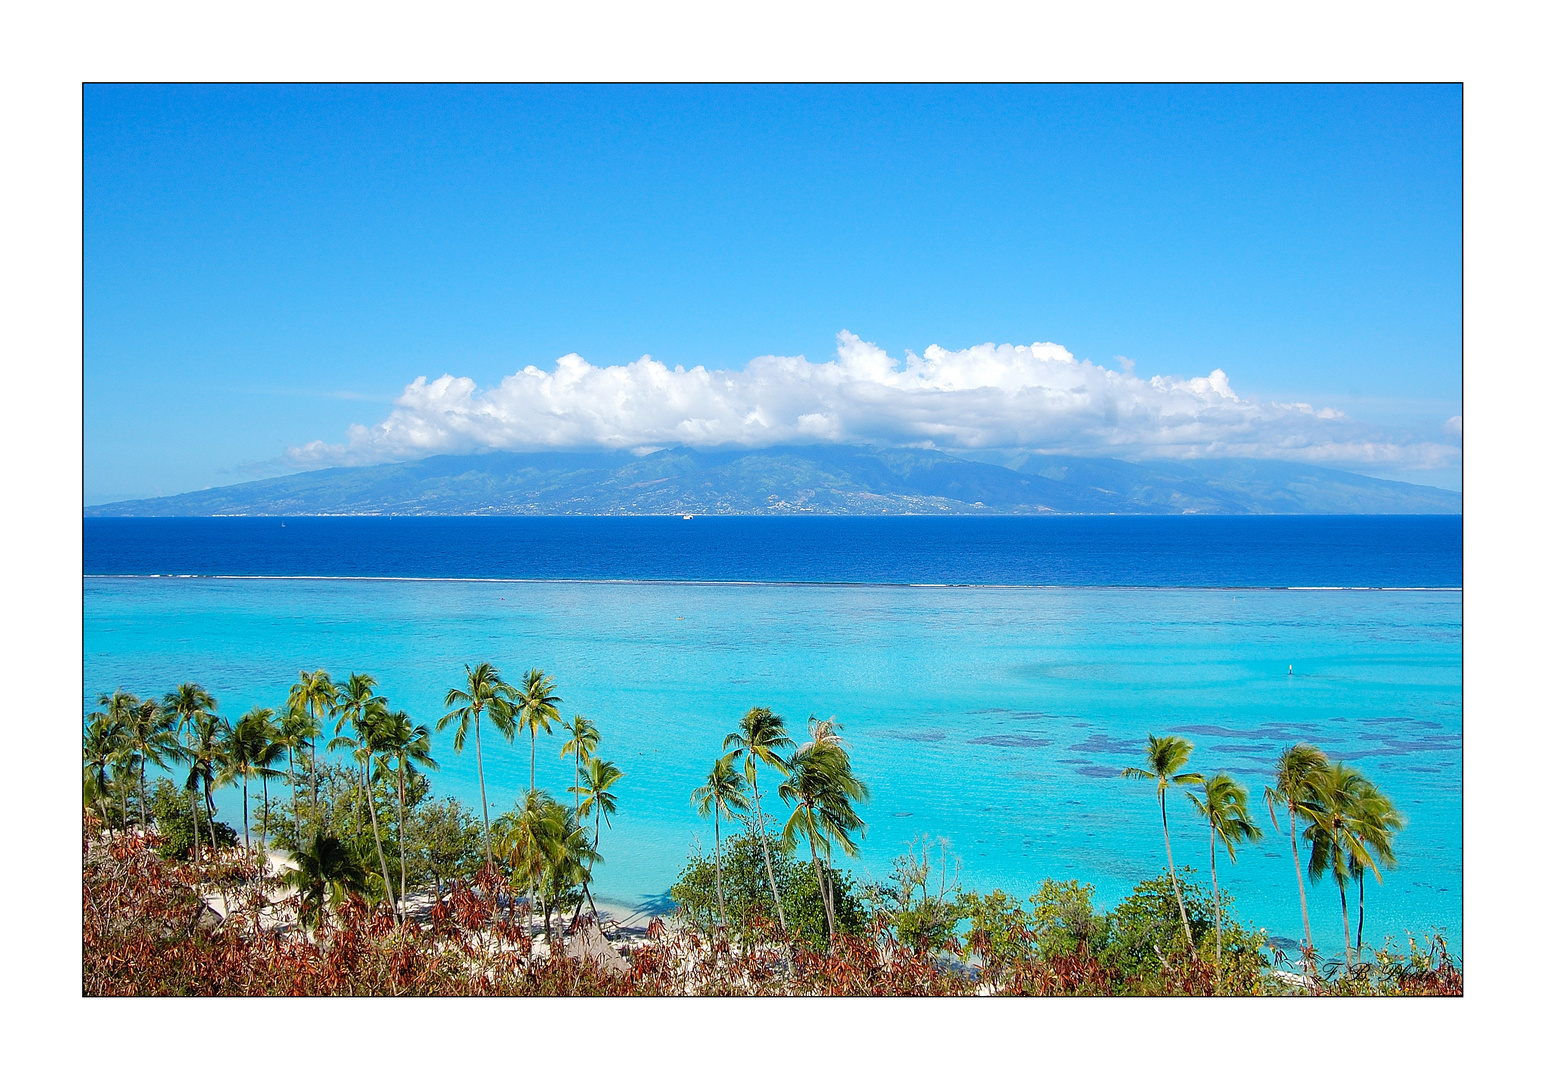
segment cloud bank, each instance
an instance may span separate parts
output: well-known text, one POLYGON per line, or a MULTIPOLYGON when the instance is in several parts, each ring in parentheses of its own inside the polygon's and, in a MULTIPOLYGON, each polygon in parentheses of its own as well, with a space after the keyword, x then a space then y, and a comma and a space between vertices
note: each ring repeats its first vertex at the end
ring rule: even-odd
POLYGON ((1388 437, 1351 421, 1340 412, 1303 403, 1262 402, 1237 394, 1223 370, 1192 378, 1135 377, 1132 362, 1118 357, 1122 371, 1075 359, 1063 346, 1041 342, 1026 346, 985 344, 955 352, 934 345, 899 362, 877 346, 843 330, 836 360, 814 364, 802 357, 759 356, 739 371, 671 368, 646 356, 630 364, 596 368, 574 353, 558 359, 553 373, 531 366, 484 390, 466 377, 418 378, 405 389, 387 418, 374 426, 352 425, 345 445, 316 441, 288 450, 287 459, 296 467, 366 464, 480 450, 643 449, 672 445, 706 448, 752 448, 786 444, 863 443, 959 450, 1028 449, 1057 453, 1134 458, 1260 457, 1406 468, 1438 468, 1458 464, 1459 448, 1449 444, 1388 437))

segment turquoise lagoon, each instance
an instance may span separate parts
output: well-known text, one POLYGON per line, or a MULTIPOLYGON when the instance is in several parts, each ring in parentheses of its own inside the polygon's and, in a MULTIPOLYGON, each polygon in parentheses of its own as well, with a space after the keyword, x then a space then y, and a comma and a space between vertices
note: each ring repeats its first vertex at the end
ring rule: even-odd
MULTIPOLYGON (((1249 788, 1268 839, 1219 869, 1243 919, 1287 940, 1300 937, 1299 901, 1286 836, 1274 832, 1259 797, 1276 752, 1302 737, 1355 764, 1391 794, 1411 821, 1399 838, 1400 867, 1369 888, 1366 941, 1444 931, 1456 953, 1461 945, 1461 591, 1453 590, 851 586, 344 579, 89 577, 84 580, 84 690, 88 708, 105 689, 157 694, 186 679, 204 683, 230 718, 255 705, 280 705, 299 668, 372 672, 394 704, 432 726, 466 662, 493 661, 509 678, 536 666, 554 677, 566 711, 588 715, 603 731, 602 753, 621 766, 620 811, 602 841, 597 893, 633 908, 664 909, 668 887, 689 852, 713 847, 713 829, 687 803, 737 717, 756 704, 779 711, 799 738, 808 716, 837 717, 872 793, 861 857, 845 863, 858 878, 884 879, 894 858, 923 836, 948 838, 965 886, 1028 894, 1046 877, 1093 882, 1100 905, 1115 906, 1137 880, 1163 870, 1164 851, 1153 785, 1119 779, 1150 732, 1184 734, 1196 743, 1195 768, 1230 771, 1249 788)), ((485 744, 491 815, 510 808, 528 780, 529 742, 485 744)), ((448 733, 436 739, 435 792, 479 803, 473 753, 453 754, 448 733)), ((1188 804, 1169 802, 1175 858, 1208 876, 1207 833, 1188 804)), ((1341 946, 1340 906, 1330 878, 1310 888, 1312 929, 1325 952, 1341 946)), ((555 736, 537 740, 537 783, 560 794, 572 781, 555 736)), ((221 792, 222 815, 239 819, 239 794, 221 792)))

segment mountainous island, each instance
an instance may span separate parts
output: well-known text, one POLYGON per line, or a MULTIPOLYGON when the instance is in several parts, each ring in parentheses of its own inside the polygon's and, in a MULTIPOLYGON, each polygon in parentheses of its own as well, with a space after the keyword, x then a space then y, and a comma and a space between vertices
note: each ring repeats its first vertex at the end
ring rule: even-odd
POLYGON ((837 514, 1455 514, 1461 511, 1461 493, 1296 463, 1254 460, 1130 463, 1117 460, 1029 455, 1015 467, 971 460, 932 450, 842 446, 809 446, 717 451, 670 448, 640 456, 627 452, 496 452, 439 456, 403 463, 326 469, 158 498, 88 506, 86 516, 516 515, 837 514))

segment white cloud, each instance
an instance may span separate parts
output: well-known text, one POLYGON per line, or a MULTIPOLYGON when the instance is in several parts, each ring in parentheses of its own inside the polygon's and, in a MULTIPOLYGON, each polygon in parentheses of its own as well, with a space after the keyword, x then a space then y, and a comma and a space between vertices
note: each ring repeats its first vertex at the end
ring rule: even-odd
POLYGON ((1010 448, 1129 457, 1272 457, 1331 463, 1379 463, 1424 469, 1458 463, 1457 447, 1382 436, 1348 420, 1341 412, 1300 402, 1262 402, 1238 395, 1222 369, 1201 377, 1144 378, 1080 360, 1052 342, 1020 346, 986 344, 954 352, 935 345, 900 362, 846 330, 840 334, 837 360, 814 364, 801 357, 759 356, 739 371, 671 368, 646 356, 630 364, 596 368, 574 353, 559 358, 552 373, 530 366, 486 390, 464 377, 419 378, 405 388, 387 419, 371 427, 352 425, 343 446, 314 441, 287 451, 296 466, 370 463, 489 448, 518 450, 612 448, 642 451, 662 446, 755 447, 793 443, 873 443, 971 450, 1010 448))
POLYGON ((1462 435, 1462 416, 1457 415, 1452 417, 1445 423, 1444 428, 1446 433, 1459 437, 1462 435))

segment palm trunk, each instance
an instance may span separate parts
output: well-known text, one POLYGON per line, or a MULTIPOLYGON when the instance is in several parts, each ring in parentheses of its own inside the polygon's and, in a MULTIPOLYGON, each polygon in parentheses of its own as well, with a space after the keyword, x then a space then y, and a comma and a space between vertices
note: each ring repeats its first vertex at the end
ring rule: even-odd
POLYGON ((267 788, 267 775, 262 776, 263 794, 263 811, 260 828, 260 848, 266 852, 267 823, 269 815, 269 798, 267 788))
POLYGON ((1338 873, 1337 880, 1339 889, 1344 926, 1345 946, 1349 971, 1354 966, 1354 961, 1345 885, 1345 879, 1338 873))
POLYGON ((480 786, 480 794, 485 825, 485 843, 487 868, 492 874, 493 864, 491 842, 491 832, 489 820, 481 750, 480 715, 480 709, 474 708, 475 743, 480 786))
POLYGON ((823 902, 823 910, 829 933, 829 946, 835 943, 835 929, 832 909, 827 900, 827 892, 821 862, 817 856, 814 840, 814 831, 809 837, 813 866, 817 875, 819 889, 823 902))
POLYGON ((533 723, 530 730, 531 732, 531 780, 529 790, 535 791, 535 727, 533 723))
POLYGON ((294 772, 293 749, 287 752, 287 767, 289 778, 289 784, 292 790, 292 812, 295 827, 294 842, 297 848, 303 845, 301 830, 301 822, 298 809, 298 790, 295 784, 294 772))
MULTIPOLYGON (((367 785, 366 792, 366 800, 370 815, 374 840, 382 872, 383 884, 389 903, 393 910, 394 919, 400 919, 391 887, 390 877, 381 843, 378 821, 374 803, 373 794, 367 785)), ((368 777, 369 761, 368 757, 365 766, 368 777)))
POLYGON ((190 801, 190 810, 193 816, 193 826, 195 845, 195 866, 202 862, 202 854, 199 825, 197 819, 197 784, 196 779, 193 787, 189 789, 190 801))
POLYGON ((1361 942, 1364 919, 1364 877, 1361 866, 1358 873, 1359 896, 1358 909, 1357 948, 1361 957, 1361 942))
POLYGON ((147 803, 145 787, 145 763, 142 757, 139 771, 140 813, 142 832, 148 834, 147 803))
POLYGON ((1305 937, 1305 946, 1307 951, 1313 950, 1304 883, 1297 850, 1297 836, 1293 803, 1289 803, 1290 832, 1291 847, 1301 903, 1305 937))
POLYGON ((218 832, 214 829, 215 817, 209 778, 207 775, 203 778, 204 798, 207 812, 210 819, 209 831, 211 836, 211 843, 212 855, 216 855, 218 851, 218 832))
POLYGON ((408 850, 405 833, 405 799, 403 783, 403 761, 398 762, 397 779, 399 810, 399 848, 400 882, 399 898, 403 908, 404 915, 406 915, 406 858, 408 850))
POLYGON ((759 837, 764 856, 766 870, 772 891, 781 928, 787 933, 787 926, 776 882, 771 865, 771 859, 767 842, 755 770, 753 767, 751 777, 757 814, 759 837))
MULTIPOLYGON (((314 832, 322 826, 319 815, 318 780, 316 761, 316 739, 312 738, 309 742, 310 760, 310 783, 314 817, 318 818, 314 825, 314 832)), ((318 722, 313 709, 312 721, 314 725, 318 722)))
POLYGON ((250 855, 250 836, 248 820, 248 779, 244 773, 243 780, 243 835, 244 845, 250 855))
POLYGON ((1174 892, 1180 912, 1182 925, 1189 951, 1195 952, 1189 925, 1189 921, 1174 867, 1168 830, 1168 819, 1166 815, 1166 807, 1163 788, 1159 794, 1168 866, 1174 892))
POLYGON ((716 800, 715 811, 716 841, 716 889, 718 901, 721 928, 727 924, 725 905, 722 887, 719 807, 716 800))
POLYGON ((1215 904, 1216 974, 1216 986, 1222 988, 1222 926, 1221 903, 1216 871, 1216 852, 1217 830, 1210 828, 1210 864, 1215 904))

